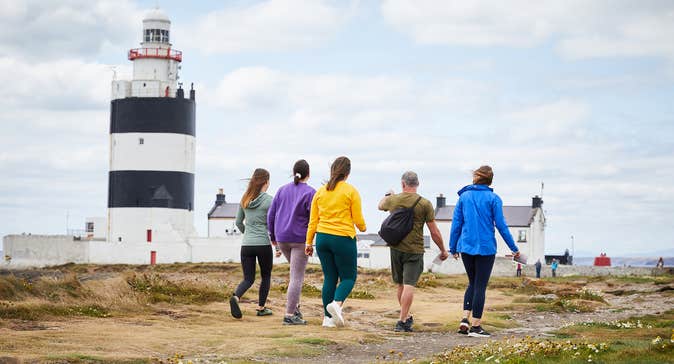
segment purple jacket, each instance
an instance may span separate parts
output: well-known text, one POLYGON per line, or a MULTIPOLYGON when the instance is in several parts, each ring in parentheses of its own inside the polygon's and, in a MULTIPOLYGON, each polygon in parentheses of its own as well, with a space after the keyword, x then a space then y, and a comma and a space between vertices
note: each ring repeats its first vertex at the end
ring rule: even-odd
POLYGON ((268 228, 270 233, 271 241, 280 242, 304 242, 306 239, 306 235, 310 212, 312 199, 315 193, 315 189, 305 183, 300 183, 296 185, 292 182, 283 186, 277 191, 269 209, 267 218, 268 228))

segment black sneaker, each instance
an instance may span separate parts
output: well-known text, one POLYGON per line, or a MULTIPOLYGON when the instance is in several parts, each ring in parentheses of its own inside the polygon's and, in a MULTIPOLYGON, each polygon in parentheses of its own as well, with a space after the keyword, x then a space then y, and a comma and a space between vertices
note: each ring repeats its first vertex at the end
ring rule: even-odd
POLYGON ((475 337, 490 337, 489 333, 483 330, 481 326, 471 326, 470 330, 469 328, 468 336, 475 337))
POLYGON ((230 310, 231 314, 234 318, 241 319, 242 317, 242 313, 239 306, 239 302, 237 297, 236 296, 232 296, 229 301, 230 303, 230 310))
POLYGON ((290 316, 292 317, 285 316, 283 320, 283 325, 305 325, 308 323, 297 315, 290 316))
POLYGON ((405 329, 406 323, 402 321, 398 320, 394 329, 395 332, 403 332, 407 331, 405 329))
POLYGON ((266 307, 265 306, 262 310, 256 309, 256 315, 259 316, 268 316, 273 314, 272 310, 266 307))
POLYGON ((409 316, 404 323, 404 326, 405 332, 413 332, 412 326, 414 321, 412 316, 409 316))
POLYGON ((457 332, 460 334, 464 335, 468 335, 470 327, 470 324, 467 318, 463 318, 460 323, 460 324, 459 328, 457 332))
POLYGON ((295 310, 294 315, 295 316, 301 319, 303 319, 303 316, 300 310, 299 305, 298 305, 295 310))

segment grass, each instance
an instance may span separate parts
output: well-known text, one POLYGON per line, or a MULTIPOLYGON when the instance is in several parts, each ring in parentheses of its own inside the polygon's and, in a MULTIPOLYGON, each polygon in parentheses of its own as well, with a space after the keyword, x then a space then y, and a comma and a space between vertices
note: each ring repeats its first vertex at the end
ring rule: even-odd
POLYGON ((204 285, 197 284, 193 282, 184 282, 176 283, 168 279, 161 275, 152 273, 148 274, 134 274, 127 276, 126 281, 129 287, 134 291, 145 295, 150 303, 166 302, 172 304, 203 304, 224 301, 233 294, 229 287, 224 286, 219 289, 204 285))
POLYGON ((91 293, 83 286, 74 273, 70 273, 61 277, 52 277, 42 276, 32 281, 28 279, 9 275, 0 276, 0 300, 17 301, 23 300, 30 297, 37 298, 43 298, 54 302, 69 298, 74 299, 80 299, 89 296, 91 293))
POLYGON ((109 317, 110 313, 108 309, 102 306, 94 304, 84 305, 72 305, 45 303, 39 304, 19 304, 0 302, 0 318, 5 319, 16 319, 33 321, 48 317, 69 317, 78 316, 95 317, 99 318, 104 317, 109 317))

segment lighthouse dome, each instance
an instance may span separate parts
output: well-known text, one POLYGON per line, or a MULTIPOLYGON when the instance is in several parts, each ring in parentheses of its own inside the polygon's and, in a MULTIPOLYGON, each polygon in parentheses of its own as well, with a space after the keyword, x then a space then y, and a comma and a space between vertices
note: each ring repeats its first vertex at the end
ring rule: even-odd
POLYGON ((146 21, 155 21, 166 22, 170 22, 169 18, 160 8, 156 7, 147 12, 143 20, 146 21))

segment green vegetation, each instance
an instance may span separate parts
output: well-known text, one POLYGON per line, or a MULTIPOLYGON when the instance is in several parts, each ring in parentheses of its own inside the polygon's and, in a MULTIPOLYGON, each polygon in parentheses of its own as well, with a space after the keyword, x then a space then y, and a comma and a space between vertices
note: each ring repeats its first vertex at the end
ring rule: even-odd
POLYGON ((45 303, 43 304, 21 304, 0 302, 0 319, 16 319, 33 321, 47 317, 69 317, 76 316, 99 317, 110 317, 109 309, 95 304, 85 305, 72 305, 45 303))
POLYGON ((86 297, 90 295, 89 291, 83 287, 75 274, 69 274, 61 277, 49 277, 43 276, 31 281, 25 278, 20 278, 13 275, 0 276, 0 300, 17 301, 30 297, 35 298, 43 298, 53 302, 69 298, 78 299, 86 297))
POLYGON ((349 297, 355 299, 375 300, 375 296, 371 293, 366 290, 359 290, 353 289, 349 297))
POLYGON ((127 277, 126 281, 130 288, 134 291, 145 295, 150 303, 166 302, 173 304, 203 304, 211 302, 225 301, 233 292, 226 286, 216 289, 208 286, 195 284, 194 282, 183 282, 177 283, 169 280, 163 276, 158 274, 151 273, 149 274, 132 274, 127 277))

